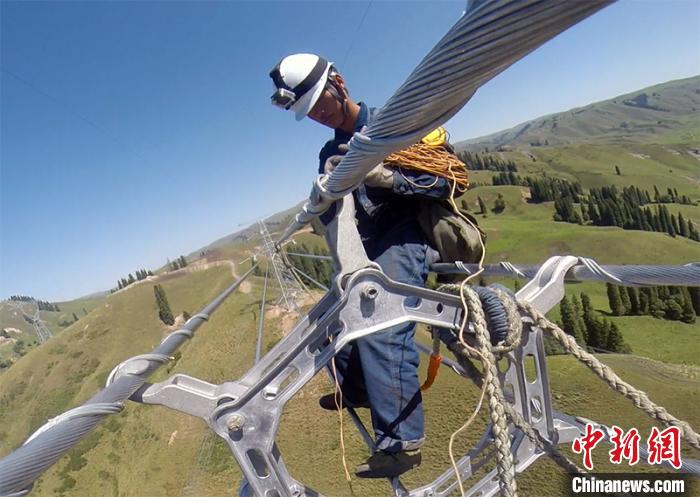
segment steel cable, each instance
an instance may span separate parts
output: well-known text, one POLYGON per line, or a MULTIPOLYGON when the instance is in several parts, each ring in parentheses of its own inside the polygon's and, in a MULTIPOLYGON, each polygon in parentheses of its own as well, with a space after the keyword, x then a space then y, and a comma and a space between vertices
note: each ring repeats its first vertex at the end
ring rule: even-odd
MULTIPOLYGON (((626 286, 655 286, 659 285, 700 286, 700 264, 694 263, 683 265, 601 265, 591 258, 579 257, 579 264, 571 268, 566 276, 566 281, 601 281, 626 286)), ((498 264, 485 265, 482 276, 508 276, 529 279, 535 277, 540 265, 515 265, 509 262, 502 262, 498 264)), ((452 263, 438 263, 431 266, 431 270, 439 274, 472 274, 478 270, 478 264, 452 263)))

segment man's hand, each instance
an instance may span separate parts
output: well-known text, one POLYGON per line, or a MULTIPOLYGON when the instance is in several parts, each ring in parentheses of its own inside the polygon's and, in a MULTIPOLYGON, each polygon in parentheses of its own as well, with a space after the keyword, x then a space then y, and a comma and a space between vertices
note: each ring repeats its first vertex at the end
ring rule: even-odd
POLYGON ((380 163, 371 170, 366 176, 364 180, 365 185, 372 187, 378 188, 393 189, 393 170, 389 167, 385 166, 384 163, 380 163))
MULTIPOLYGON (((363 182, 368 186, 378 188, 382 188, 391 189, 393 186, 393 170, 381 163, 380 163, 368 173, 363 182)), ((331 174, 341 161, 350 148, 345 144, 338 145, 338 154, 329 157, 324 164, 324 173, 327 175, 331 174)))
POLYGON ((335 169, 342 159, 344 155, 349 151, 347 144, 342 144, 338 146, 338 154, 329 157, 324 164, 324 173, 328 175, 335 169))

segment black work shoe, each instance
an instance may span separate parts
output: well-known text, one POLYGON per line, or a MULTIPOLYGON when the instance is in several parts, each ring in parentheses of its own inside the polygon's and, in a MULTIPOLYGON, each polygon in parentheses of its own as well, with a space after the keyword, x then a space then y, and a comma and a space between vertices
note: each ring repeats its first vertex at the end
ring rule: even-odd
POLYGON ((381 451, 375 452, 367 461, 357 466, 355 473, 358 478, 393 478, 419 466, 421 463, 421 452, 419 448, 415 450, 392 453, 381 451))
MULTIPOLYGON (((319 398, 319 404, 323 409, 331 411, 338 411, 337 405, 340 401, 339 395, 337 404, 334 394, 328 394, 319 398)), ((369 402, 367 401, 356 403, 350 401, 344 396, 342 396, 342 408, 346 408, 350 407, 355 408, 369 408, 370 406, 369 402)))

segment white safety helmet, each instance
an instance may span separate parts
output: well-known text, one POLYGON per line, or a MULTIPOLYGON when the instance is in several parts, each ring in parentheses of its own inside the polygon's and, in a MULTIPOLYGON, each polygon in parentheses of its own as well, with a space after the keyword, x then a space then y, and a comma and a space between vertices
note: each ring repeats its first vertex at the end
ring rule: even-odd
POLYGON ((270 97, 273 104, 286 110, 294 110, 296 120, 302 120, 311 110, 323 92, 331 69, 332 63, 321 57, 313 54, 301 53, 285 57, 276 65, 270 73, 276 92, 270 97))

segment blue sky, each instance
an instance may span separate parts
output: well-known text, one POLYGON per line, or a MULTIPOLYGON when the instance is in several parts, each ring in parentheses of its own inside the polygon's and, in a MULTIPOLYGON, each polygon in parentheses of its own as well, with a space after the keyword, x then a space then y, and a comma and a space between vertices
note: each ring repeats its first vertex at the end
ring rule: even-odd
MULTIPOLYGON (((286 208, 305 198, 314 177, 318 150, 330 131, 311 121, 300 122, 268 104, 273 89, 267 73, 283 55, 301 51, 316 52, 336 62, 355 98, 380 107, 418 62, 459 17, 466 2, 389 1, 315 2, 189 2, 1 1, 0 196, 0 298, 19 293, 52 300, 67 299, 110 288, 121 277, 139 268, 154 268, 241 228, 240 224, 286 208)), ((447 126, 455 141, 494 132, 538 116, 586 104, 654 84, 700 73, 700 2, 693 0, 623 0, 577 25, 489 82, 447 126)))

